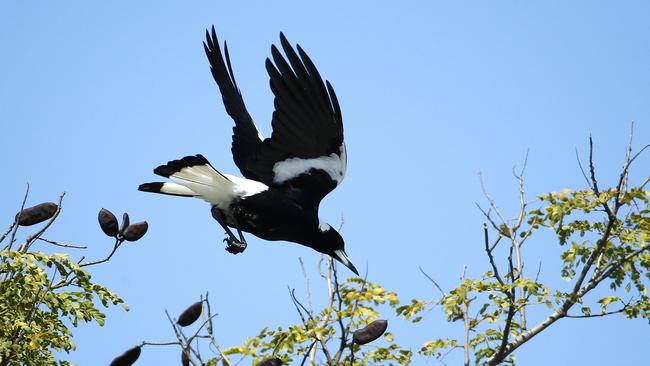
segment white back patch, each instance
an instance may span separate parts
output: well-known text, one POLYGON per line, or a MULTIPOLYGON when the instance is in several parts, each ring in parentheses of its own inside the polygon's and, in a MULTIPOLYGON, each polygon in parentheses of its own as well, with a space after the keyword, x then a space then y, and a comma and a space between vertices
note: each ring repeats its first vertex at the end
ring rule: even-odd
POLYGON ((344 177, 346 169, 346 160, 347 160, 345 143, 340 146, 340 154, 333 153, 328 156, 323 156, 316 158, 307 159, 297 158, 291 158, 275 163, 273 168, 274 176, 274 182, 280 184, 286 181, 294 178, 313 169, 318 169, 324 171, 329 175, 331 179, 340 184, 344 177))
POLYGON ((236 176, 228 174, 223 174, 226 178, 235 184, 233 188, 234 193, 241 197, 245 197, 253 195, 268 190, 268 186, 260 182, 236 176))

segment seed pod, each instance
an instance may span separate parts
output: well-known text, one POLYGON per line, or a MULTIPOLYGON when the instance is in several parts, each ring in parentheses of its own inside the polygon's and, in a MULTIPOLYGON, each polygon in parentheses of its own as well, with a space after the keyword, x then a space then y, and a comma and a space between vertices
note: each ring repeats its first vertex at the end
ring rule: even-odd
POLYGON ((118 233, 118 223, 116 218, 113 213, 106 209, 102 208, 99 212, 98 216, 98 220, 101 228, 104 233, 108 236, 112 237, 116 237, 118 233))
POLYGON ((182 365, 185 366, 189 366, 190 364, 189 355, 188 357, 189 350, 185 349, 182 352, 181 357, 182 365))
POLYGON ((258 362, 257 366, 280 366, 282 365, 282 361, 278 358, 272 357, 274 358, 269 358, 262 360, 259 364, 258 362))
POLYGON ((373 341, 377 339, 386 331, 388 322, 385 320, 376 320, 371 323, 365 327, 361 329, 354 332, 353 336, 353 340, 355 343, 363 345, 373 341))
POLYGON ((120 235, 123 235, 127 228, 129 227, 130 223, 129 217, 128 213, 125 212, 123 215, 122 224, 119 231, 120 235))
POLYGON ((141 350, 140 346, 135 346, 114 359, 109 366, 129 366, 136 362, 139 357, 141 353, 141 350))
POLYGON ((201 314, 202 310, 202 302, 200 301, 193 304, 181 313, 177 321, 177 324, 183 327, 188 326, 195 322, 201 314))
POLYGON ((148 224, 145 220, 128 226, 122 235, 126 240, 131 241, 136 241, 143 237, 146 233, 148 229, 148 224))
POLYGON ((58 208, 58 205, 52 202, 45 202, 32 207, 26 208, 16 214, 15 220, 18 220, 18 225, 23 226, 29 226, 40 223, 53 217, 56 212, 58 208))

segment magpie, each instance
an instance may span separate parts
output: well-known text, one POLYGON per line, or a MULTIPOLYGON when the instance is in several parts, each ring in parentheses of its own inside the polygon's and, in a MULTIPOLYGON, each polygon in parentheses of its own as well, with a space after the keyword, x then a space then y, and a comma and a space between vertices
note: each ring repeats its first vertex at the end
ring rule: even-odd
POLYGON ((146 183, 139 186, 140 191, 204 199, 211 205, 211 214, 226 232, 226 251, 235 254, 243 252, 247 245, 243 232, 247 232, 265 240, 274 241, 280 240, 298 243, 330 256, 346 266, 358 276, 357 270, 345 252, 343 238, 333 227, 319 219, 318 212, 320 201, 341 183, 346 171, 347 159, 341 112, 337 97, 329 81, 324 82, 311 59, 298 44, 295 50, 281 32, 280 41, 285 57, 274 44, 271 48, 272 61, 267 57, 265 65, 270 78, 270 86, 273 93, 275 110, 272 115, 272 133, 270 138, 263 138, 247 110, 235 80, 226 41, 222 53, 214 27, 206 32, 205 52, 209 61, 212 75, 219 88, 226 111, 234 121, 231 149, 234 161, 243 177, 223 173, 214 168, 205 157, 199 154, 171 161, 154 169, 156 175, 168 178, 173 182, 146 183))

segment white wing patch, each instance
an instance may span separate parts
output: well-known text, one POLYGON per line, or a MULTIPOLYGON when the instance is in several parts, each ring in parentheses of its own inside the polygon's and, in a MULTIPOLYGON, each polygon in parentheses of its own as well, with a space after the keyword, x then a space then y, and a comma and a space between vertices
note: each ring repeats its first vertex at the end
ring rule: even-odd
POLYGON ((323 170, 329 175, 331 179, 337 182, 337 185, 341 183, 345 175, 346 169, 347 157, 345 144, 343 143, 340 148, 339 154, 333 153, 327 156, 323 156, 316 158, 307 159, 297 158, 291 158, 278 162, 273 166, 274 178, 274 182, 280 184, 286 181, 294 178, 313 169, 323 170))

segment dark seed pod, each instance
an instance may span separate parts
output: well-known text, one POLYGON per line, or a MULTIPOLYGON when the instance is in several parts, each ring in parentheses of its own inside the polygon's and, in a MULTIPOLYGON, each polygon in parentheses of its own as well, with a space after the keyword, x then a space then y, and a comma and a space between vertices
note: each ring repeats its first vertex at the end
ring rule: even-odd
POLYGON ((128 227, 129 227, 130 223, 129 217, 128 213, 125 212, 123 215, 122 224, 119 231, 119 232, 122 236, 128 227))
POLYGON ((98 216, 98 220, 101 228, 104 233, 108 236, 112 237, 116 237, 118 233, 118 223, 116 218, 113 213, 106 209, 102 208, 99 212, 98 216))
POLYGON ((182 365, 185 366, 189 366, 190 364, 189 355, 188 357, 189 350, 185 349, 182 352, 181 357, 182 365))
POLYGON ((262 360, 259 364, 258 362, 257 366, 278 366, 282 365, 282 361, 278 358, 272 357, 274 358, 269 358, 262 360))
POLYGON ((361 329, 354 332, 353 337, 353 341, 358 344, 366 344, 371 342, 377 339, 386 331, 388 323, 387 320, 376 320, 371 323, 365 327, 361 329))
POLYGON ((138 222, 134 224, 127 226, 126 230, 122 234, 125 240, 132 241, 136 241, 143 237, 146 233, 148 229, 148 224, 145 220, 141 222, 138 222))
POLYGON ((202 310, 202 302, 200 301, 193 304, 181 313, 177 321, 177 324, 183 327, 188 326, 195 322, 201 314, 202 310))
POLYGON ((140 346, 135 346, 114 359, 109 366, 129 366, 135 363, 141 354, 141 350, 140 346))
POLYGON ((23 226, 29 226, 40 223, 53 217, 56 212, 58 208, 58 205, 52 202, 45 202, 32 207, 26 208, 16 214, 15 220, 18 221, 18 225, 23 226))

